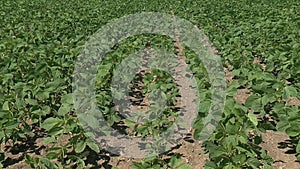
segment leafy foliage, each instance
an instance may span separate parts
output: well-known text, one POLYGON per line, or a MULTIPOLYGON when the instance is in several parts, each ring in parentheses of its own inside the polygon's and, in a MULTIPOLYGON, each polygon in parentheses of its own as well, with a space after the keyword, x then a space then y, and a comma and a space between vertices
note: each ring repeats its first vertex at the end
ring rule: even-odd
MULTIPOLYGON (((261 142, 260 133, 267 129, 282 131, 287 133, 290 137, 300 160, 300 115, 299 106, 288 104, 287 100, 293 97, 299 100, 300 84, 300 33, 299 29, 300 1, 284 1, 275 0, 271 2, 266 0, 258 1, 235 0, 211 1, 207 0, 199 1, 175 1, 171 4, 166 2, 139 0, 133 0, 129 2, 123 0, 111 1, 91 1, 73 0, 65 1, 9 0, 2 2, 1 8, 0 37, 0 142, 7 142, 12 140, 14 144, 20 141, 25 141, 38 135, 37 131, 45 132, 44 143, 51 145, 46 149, 47 155, 42 158, 34 158, 29 155, 25 156, 26 162, 33 168, 64 168, 70 165, 80 168, 86 167, 84 157, 91 153, 98 153, 102 150, 93 141, 89 134, 84 132, 76 117, 76 113, 73 109, 73 97, 71 93, 71 87, 72 75, 76 58, 88 37, 111 20, 128 14, 151 11, 170 13, 170 5, 177 16, 184 18, 199 26, 210 38, 222 57, 224 65, 232 72, 234 81, 230 83, 227 92, 227 101, 223 117, 216 131, 204 144, 206 149, 210 156, 210 161, 206 163, 206 168, 270 168, 272 161, 265 151, 256 146, 261 142), (247 88, 253 93, 244 104, 237 103, 233 98, 239 88, 247 88), (58 140, 68 136, 68 142, 60 144, 58 140), (275 123, 265 120, 266 117, 272 117, 275 123), (58 163, 50 161, 55 159, 58 163)), ((95 88, 97 92, 98 105, 111 126, 122 122, 122 118, 113 108, 110 87, 110 82, 113 71, 120 62, 130 54, 144 48, 146 42, 152 40, 152 48, 166 48, 176 54, 172 40, 160 35, 142 35, 128 38, 118 44, 117 48, 107 55, 99 67, 95 88)), ((184 53, 187 57, 187 62, 197 81, 201 103, 198 117, 193 125, 195 129, 195 139, 203 127, 203 119, 207 114, 211 102, 210 85, 206 71, 202 64, 189 49, 185 49, 184 53)), ((167 93, 166 97, 168 107, 173 107, 176 103, 175 97, 179 94, 172 78, 163 72, 156 70, 152 72, 144 74, 142 80, 145 85, 141 89, 145 95, 158 88, 167 93), (155 76, 158 77, 156 84, 152 85, 155 76)), ((169 124, 170 117, 176 117, 176 110, 168 108, 159 119, 138 124, 130 119, 125 120, 125 124, 132 129, 133 134, 148 135, 159 132, 165 126, 169 124)), ((179 156, 172 156, 168 162, 157 157, 132 164, 136 168, 190 168, 181 161, 179 156)), ((0 168, 5 167, 5 154, 1 149, 0 154, 0 168)))

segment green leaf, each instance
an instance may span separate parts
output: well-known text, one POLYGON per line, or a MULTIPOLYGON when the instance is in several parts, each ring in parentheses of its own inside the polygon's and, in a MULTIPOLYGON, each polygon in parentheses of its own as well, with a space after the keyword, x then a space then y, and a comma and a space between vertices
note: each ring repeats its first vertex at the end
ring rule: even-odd
POLYGON ((5 135, 4 131, 0 131, 0 140, 5 137, 5 135))
POLYGON ((290 126, 289 122, 287 121, 289 120, 280 120, 276 126, 277 130, 283 132, 285 132, 287 128, 291 127, 290 126))
POLYGON ((252 113, 248 113, 248 117, 250 121, 255 125, 253 126, 257 126, 258 125, 258 121, 256 115, 252 113))
POLYGON ((253 168, 259 168, 257 167, 261 165, 261 164, 259 160, 255 158, 250 158, 247 160, 247 164, 253 168))
POLYGON ((33 99, 27 99, 29 98, 25 99, 26 103, 30 105, 38 105, 38 104, 37 100, 33 99))
POLYGON ((86 147, 87 143, 86 144, 85 140, 80 140, 76 143, 75 147, 75 151, 76 153, 80 153, 84 151, 86 147))
POLYGON ((247 138, 243 137, 244 136, 239 136, 238 139, 239 142, 243 144, 246 144, 248 142, 247 138))
POLYGON ((273 167, 272 166, 268 164, 264 164, 265 165, 261 168, 263 169, 273 169, 273 167))
POLYGON ((78 117, 80 119, 84 122, 87 124, 85 125, 87 125, 93 129, 97 129, 98 130, 100 126, 100 123, 98 118, 94 117, 94 116, 89 114, 87 115, 83 114, 79 114, 78 117))
POLYGON ((134 121, 127 119, 125 119, 125 124, 130 127, 133 127, 137 125, 134 121))
POLYGON ((55 152, 50 152, 45 156, 49 159, 55 159, 60 155, 55 152))
POLYGON ((205 169, 213 169, 217 168, 216 163, 212 162, 213 161, 209 161, 205 163, 205 169))
POLYGON ((4 118, 8 119, 10 117, 10 113, 6 111, 0 111, 0 118, 4 118))
POLYGON ((51 94, 47 91, 41 91, 36 94, 36 98, 38 98, 42 100, 47 99, 49 98, 49 94, 51 94))
POLYGON ((233 162, 237 164, 244 164, 244 163, 246 160, 246 155, 244 154, 239 154, 233 157, 233 162))
POLYGON ((61 127, 55 127, 53 128, 49 130, 48 129, 48 134, 51 136, 55 136, 63 133, 64 131, 65 130, 61 127))
POLYGON ((289 136, 294 137, 298 136, 300 133, 300 123, 295 122, 291 122, 293 123, 290 123, 290 127, 286 129, 286 132, 289 136))
POLYGON ((70 94, 67 94, 63 96, 62 95, 61 103, 64 104, 73 104, 74 102, 73 98, 73 94, 72 93, 68 93, 70 94))
POLYGON ((64 121, 62 119, 50 117, 51 118, 46 119, 42 124, 41 127, 47 130, 48 131, 57 126, 64 121))
POLYGON ((57 115, 62 116, 66 115, 71 109, 73 107, 67 104, 62 104, 57 113, 57 115))
POLYGON ((47 115, 51 113, 51 110, 50 106, 43 106, 41 112, 41 113, 43 116, 47 115))
POLYGON ((174 168, 179 169, 191 169, 193 168, 189 165, 185 163, 181 160, 182 159, 176 156, 172 156, 172 158, 170 160, 169 164, 168 164, 170 167, 176 169, 174 168))
POLYGON ((77 158, 78 169, 79 168, 85 168, 85 163, 83 159, 79 158, 77 158))
POLYGON ((45 167, 46 168, 56 168, 54 167, 54 163, 52 163, 49 159, 45 158, 41 158, 39 159, 41 162, 45 167))
POLYGON ((43 141, 44 144, 48 144, 56 142, 56 141, 55 137, 46 137, 48 138, 44 138, 43 141))
POLYGON ((88 140, 87 143, 88 147, 89 147, 94 151, 97 153, 101 152, 100 151, 99 147, 94 141, 90 140, 88 140))
POLYGON ((226 169, 234 169, 234 167, 232 163, 230 163, 228 164, 222 168, 226 169))
POLYGON ((201 101, 198 109, 198 111, 203 112, 205 113, 209 111, 211 104, 211 102, 209 101, 203 101, 202 103, 201 101))
POLYGON ((14 120, 8 121, 5 125, 5 129, 8 130, 17 129, 19 125, 19 123, 17 119, 12 119, 14 120))
POLYGON ((136 162, 133 162, 132 165, 132 169, 147 169, 147 167, 145 167, 141 164, 136 162))
POLYGON ((286 86, 283 91, 283 98, 286 99, 292 97, 297 97, 298 95, 297 89, 295 87, 291 86, 286 86))
POLYGON ((264 95, 262 98, 262 106, 266 106, 268 103, 272 103, 276 101, 276 98, 273 96, 268 95, 264 95))
POLYGON ((296 151, 299 155, 300 153, 300 140, 299 140, 297 145, 296 147, 296 151))
POLYGON ((9 105, 8 101, 5 101, 2 107, 2 110, 7 111, 9 111, 9 105))
POLYGON ((263 108, 262 105, 261 96, 257 94, 252 94, 254 95, 249 96, 246 101, 245 103, 245 107, 246 106, 250 108, 256 112, 258 112, 263 108))

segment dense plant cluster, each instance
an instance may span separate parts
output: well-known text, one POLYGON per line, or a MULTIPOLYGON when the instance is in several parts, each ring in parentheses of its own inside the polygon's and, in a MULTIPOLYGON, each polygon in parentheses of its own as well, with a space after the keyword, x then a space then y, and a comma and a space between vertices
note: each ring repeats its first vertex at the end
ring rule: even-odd
MULTIPOLYGON (((208 0, 198 1, 183 1, 165 2, 140 0, 92 1, 72 0, 67 1, 41 0, 10 0, 1 2, 0 43, 0 143, 12 142, 12 146, 18 142, 25 142, 33 138, 42 137, 45 144, 52 145, 46 148, 46 156, 39 158, 25 155, 26 162, 32 167, 47 168, 86 167, 86 157, 92 154, 99 154, 102 150, 85 132, 78 121, 73 106, 72 85, 72 75, 76 59, 88 38, 102 26, 117 18, 134 13, 155 11, 171 14, 170 5, 176 16, 186 19, 201 28, 213 43, 222 59, 223 65, 233 74, 233 80, 228 84, 224 114, 214 134, 203 143, 210 160, 206 164, 206 168, 271 168, 272 160, 265 150, 258 147, 261 142, 261 133, 268 129, 286 132, 291 139, 298 159, 300 160, 300 106, 288 103, 291 98, 300 99, 300 1, 258 1, 234 0, 212 1, 208 0), (248 89, 251 93, 244 104, 236 101, 234 97, 238 89, 248 89), (69 140, 62 144, 57 140, 67 136, 69 140)), ((98 105, 110 125, 114 127, 121 124, 130 128, 127 134, 146 136, 156 134, 163 130, 172 122, 168 120, 176 117, 176 97, 178 97, 178 87, 167 73, 157 70, 136 75, 131 89, 138 89, 144 96, 157 88, 168 94, 162 96, 167 100, 168 107, 158 119, 139 123, 131 119, 123 119, 114 109, 111 96, 110 84, 114 69, 128 55, 144 48, 147 42, 151 40, 152 48, 163 48, 176 54, 173 39, 159 35, 140 35, 127 38, 119 43, 117 48, 108 54, 100 65, 95 83, 98 105)), ((187 48, 183 51, 190 69, 194 74, 199 89, 200 107, 197 118, 193 126, 195 130, 194 137, 196 138, 203 127, 202 118, 206 116, 211 102, 209 78, 202 62, 197 59, 192 51, 187 48)), ((183 163, 178 155, 174 155, 166 161, 158 156, 144 159, 133 164, 133 168, 189 168, 188 164, 183 163)), ((0 150, 0 167, 6 167, 4 150, 0 150)))

